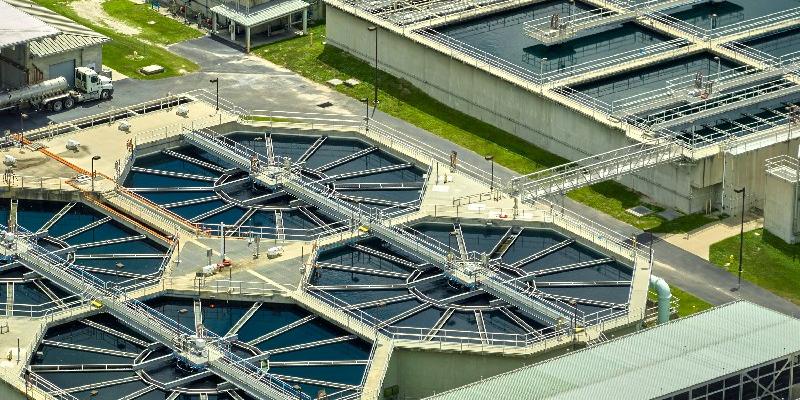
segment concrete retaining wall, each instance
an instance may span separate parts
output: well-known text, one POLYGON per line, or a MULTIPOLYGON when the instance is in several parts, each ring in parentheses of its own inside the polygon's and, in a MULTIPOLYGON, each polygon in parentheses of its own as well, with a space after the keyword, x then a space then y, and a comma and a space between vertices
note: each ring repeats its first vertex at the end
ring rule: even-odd
POLYGON ((564 348, 550 352, 528 357, 513 357, 497 355, 457 353, 448 353, 408 350, 395 347, 384 381, 383 388, 391 387, 395 385, 399 387, 399 399, 418 399, 475 382, 481 379, 486 378, 539 362, 545 359, 566 353, 570 348, 564 348))
MULTIPOLYGON (((408 81, 442 103, 516 135, 544 149, 572 160, 622 147, 632 143, 623 131, 541 95, 534 90, 519 86, 486 72, 485 67, 467 64, 428 46, 418 43, 399 33, 379 27, 379 67, 385 71, 408 81)), ((722 200, 722 156, 710 156, 692 163, 673 163, 646 170, 620 179, 621 183, 648 196, 659 204, 686 212, 699 212, 711 208, 720 208, 722 200)), ((327 7, 327 43, 344 50, 371 63, 374 63, 374 34, 367 34, 367 28, 371 23, 335 7, 327 7)), ((752 205, 760 207, 763 200, 763 182, 763 169, 746 168, 745 165, 762 165, 767 153, 782 153, 785 143, 737 157, 737 165, 726 171, 726 179, 740 180, 758 190, 753 190, 752 205)))

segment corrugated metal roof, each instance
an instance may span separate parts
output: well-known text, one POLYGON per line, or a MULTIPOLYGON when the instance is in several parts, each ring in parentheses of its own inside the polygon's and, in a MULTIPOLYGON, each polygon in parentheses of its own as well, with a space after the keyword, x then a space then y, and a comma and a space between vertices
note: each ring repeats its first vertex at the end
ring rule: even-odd
POLYGON ((92 46, 106 42, 111 39, 86 27, 75 22, 68 18, 27 0, 3 0, 21 11, 36 18, 61 31, 59 35, 52 37, 37 40, 29 44, 30 51, 36 57, 43 57, 68 51, 92 46))
POLYGON ((650 399, 669 394, 800 351, 800 320, 795 319, 751 303, 739 301, 684 319, 678 320, 582 350, 490 378, 428 398, 430 400, 491 400, 508 399, 523 400, 546 399, 650 399))
POLYGON ((36 17, 27 14, 17 9, 12 5, 0 0, 0 16, 2 16, 2 24, 0 24, 0 48, 13 46, 29 42, 34 40, 56 35, 59 33, 58 29, 49 25, 36 17))
POLYGON ((211 11, 234 21, 238 24, 251 27, 257 25, 297 12, 309 7, 309 4, 301 0, 274 0, 250 8, 249 12, 246 12, 244 8, 238 11, 226 4, 222 4, 211 8, 211 11))

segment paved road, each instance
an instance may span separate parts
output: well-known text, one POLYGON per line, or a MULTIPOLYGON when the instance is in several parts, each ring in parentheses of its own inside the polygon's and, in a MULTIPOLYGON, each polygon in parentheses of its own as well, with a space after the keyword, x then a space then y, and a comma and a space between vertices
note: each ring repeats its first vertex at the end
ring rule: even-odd
MULTIPOLYGON (((220 78, 220 96, 251 110, 276 110, 327 113, 347 113, 361 115, 364 104, 254 56, 247 55, 209 38, 201 38, 171 46, 173 51, 198 63, 203 71, 185 76, 152 81, 122 80, 115 83, 115 98, 109 101, 95 103, 57 114, 32 114, 25 127, 46 126, 49 121, 63 122, 109 109, 138 103, 171 93, 180 93, 200 88, 213 89, 208 79, 220 78), (316 105, 328 101, 334 104, 330 108, 322 109, 316 105)), ((655 273, 670 282, 716 305, 742 298, 784 313, 800 317, 800 307, 754 285, 744 282, 739 292, 730 291, 736 287, 736 277, 692 254, 664 241, 656 241, 653 246, 656 256, 655 273)), ((375 119, 443 151, 457 150, 461 160, 477 166, 486 164, 483 156, 460 147, 442 138, 378 111, 375 115, 375 119)), ((628 236, 641 236, 643 231, 586 206, 565 198, 565 207, 628 236)), ((18 130, 19 116, 1 115, 0 120, 0 132, 7 129, 18 130)), ((517 174, 497 165, 494 171, 499 178, 507 179, 517 174)))

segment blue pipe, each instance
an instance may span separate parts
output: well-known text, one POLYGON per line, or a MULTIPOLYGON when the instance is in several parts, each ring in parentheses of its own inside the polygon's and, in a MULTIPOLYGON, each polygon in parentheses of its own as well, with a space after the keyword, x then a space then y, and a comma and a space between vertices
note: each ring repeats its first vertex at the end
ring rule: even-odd
POLYGON ((649 287, 657 293, 658 299, 658 316, 657 323, 661 324, 669 321, 670 317, 670 306, 671 294, 670 287, 664 279, 651 274, 649 282, 649 287))

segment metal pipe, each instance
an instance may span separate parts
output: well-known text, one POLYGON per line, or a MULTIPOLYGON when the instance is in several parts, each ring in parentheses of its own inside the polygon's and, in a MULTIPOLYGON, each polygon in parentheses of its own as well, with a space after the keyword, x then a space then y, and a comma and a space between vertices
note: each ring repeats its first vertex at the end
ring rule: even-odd
POLYGON ((665 280, 652 274, 649 281, 649 287, 657 293, 658 299, 658 317, 657 322, 660 324, 668 322, 670 318, 670 303, 672 295, 669 286, 665 280))

